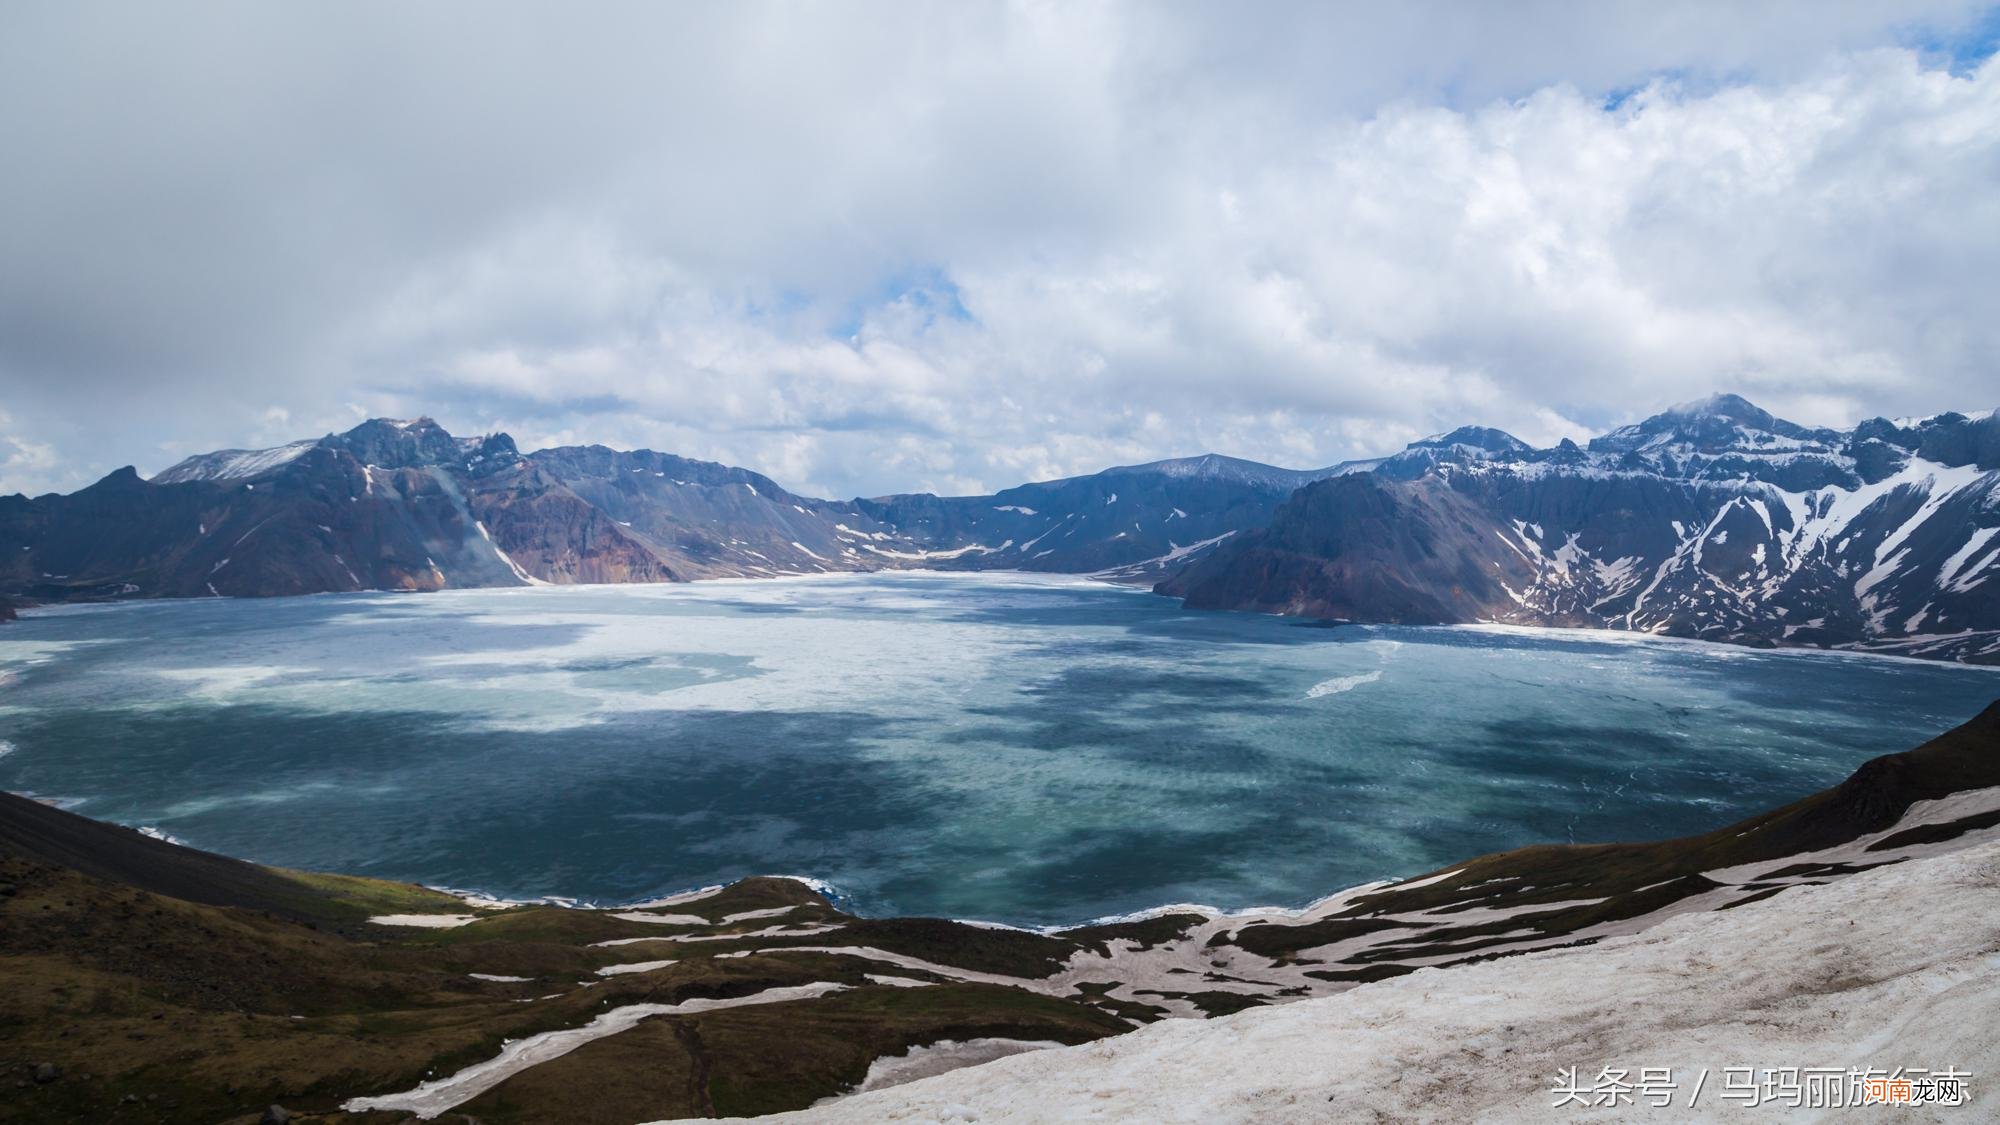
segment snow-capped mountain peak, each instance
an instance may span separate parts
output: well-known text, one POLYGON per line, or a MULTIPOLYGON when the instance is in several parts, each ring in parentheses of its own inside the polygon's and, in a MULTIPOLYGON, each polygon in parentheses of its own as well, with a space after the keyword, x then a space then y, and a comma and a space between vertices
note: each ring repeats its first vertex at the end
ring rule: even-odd
POLYGON ((190 456, 150 478, 155 484, 251 479, 266 475, 288 464, 318 444, 317 440, 308 439, 270 448, 254 450, 228 449, 190 456))
POLYGON ((1486 453, 1514 453, 1530 451, 1531 446, 1507 432, 1495 428, 1467 425, 1448 432, 1431 436, 1409 444, 1409 449, 1456 449, 1486 453))
POLYGON ((1359 619, 1416 622, 1485 621, 1637 630, 1751 643, 1845 647, 2000 663, 2000 529, 2000 420, 1945 413, 1908 426, 1877 419, 1846 432, 1800 427, 1729 394, 1662 412, 1578 447, 1495 452, 1442 438, 1415 444, 1360 481, 1341 478, 1302 489, 1264 531, 1238 536, 1165 586, 1203 607, 1278 609, 1359 619))
POLYGON ((1590 442, 1591 451, 1624 454, 1649 454, 1662 457, 1738 453, 1808 452, 1823 453, 1836 449, 1844 436, 1836 431, 1804 427, 1776 417, 1735 394, 1716 394, 1704 399, 1678 405, 1635 424, 1618 428, 1590 442))

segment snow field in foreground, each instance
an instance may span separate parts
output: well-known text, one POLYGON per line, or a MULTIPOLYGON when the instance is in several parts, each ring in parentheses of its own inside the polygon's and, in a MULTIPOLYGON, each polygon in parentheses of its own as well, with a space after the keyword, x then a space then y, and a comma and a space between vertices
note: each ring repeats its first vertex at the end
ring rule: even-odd
POLYGON ((1170 1020, 1090 1045, 1033 1052, 824 1105, 778 1119, 819 1122, 1048 1121, 1242 1122, 1340 1119, 1538 1121, 1605 1114, 1552 1109, 1554 1077, 1565 1067, 1593 1076, 1603 1067, 1671 1067, 1680 1083, 1675 1119, 1722 1118, 1742 1109, 1720 1097, 1723 1067, 1955 1068, 1971 1072, 1968 1107, 1899 1110, 1897 1120, 1978 1120, 1990 1115, 2000 1070, 2000 957, 1993 952, 2000 909, 2000 842, 1855 875, 1825 887, 1802 887, 1733 910, 1679 916, 1645 932, 1589 947, 1416 973, 1343 993, 1208 1021, 1170 1020), (1691 1115, 1683 1108, 1697 1074, 1707 1067, 1710 1082, 1691 1115))

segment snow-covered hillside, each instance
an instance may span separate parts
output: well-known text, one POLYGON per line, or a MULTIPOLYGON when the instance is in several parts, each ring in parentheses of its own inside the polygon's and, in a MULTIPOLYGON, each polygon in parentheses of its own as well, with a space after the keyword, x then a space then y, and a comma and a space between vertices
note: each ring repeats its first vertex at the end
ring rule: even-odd
POLYGON ((1720 1118, 1747 1108, 1741 1071, 1809 1067, 1968 1072, 1969 1105, 1898 1110, 1898 1120, 1990 1120, 2000 1096, 1991 1086, 2000 1064, 2000 960, 1993 955, 1994 919, 2000 917, 2000 841, 1796 890, 1733 910, 1685 914, 1638 934, 1590 946, 1418 973, 1333 996, 1206 1021, 1166 1021, 1088 1045, 1032 1051, 778 1118, 814 1122, 998 1122, 1539 1121, 1604 1115, 1572 1104, 1557 1111, 1559 1077, 1571 1067, 1587 1089, 1605 1067, 1621 1069, 1635 1086, 1642 1068, 1669 1068, 1673 1090, 1660 1083, 1677 1120, 1720 1118))

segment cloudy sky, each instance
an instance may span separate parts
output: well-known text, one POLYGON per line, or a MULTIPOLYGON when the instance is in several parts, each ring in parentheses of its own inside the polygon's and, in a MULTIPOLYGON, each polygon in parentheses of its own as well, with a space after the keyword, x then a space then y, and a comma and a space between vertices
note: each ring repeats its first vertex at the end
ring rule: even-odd
POLYGON ((506 428, 527 447, 583 441, 656 448, 750 466, 816 495, 977 490, 1207 449, 1303 468, 1381 451, 1467 421, 1502 426, 1538 444, 1587 433, 1723 388, 1811 424, 2000 406, 2000 12, 1965 0, 1671 4, 868 3, 6 5, 0 24, 0 493, 75 488, 127 462, 150 474, 194 450, 265 445, 348 427, 363 416, 431 414, 456 433, 506 428))

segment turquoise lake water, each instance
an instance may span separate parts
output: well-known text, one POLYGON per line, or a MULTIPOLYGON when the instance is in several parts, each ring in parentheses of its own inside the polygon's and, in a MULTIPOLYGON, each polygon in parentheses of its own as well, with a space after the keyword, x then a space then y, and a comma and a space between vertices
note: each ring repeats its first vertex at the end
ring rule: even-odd
POLYGON ((896 574, 771 581, 135 603, 38 611, 0 630, 0 785, 212 850, 285 866, 369 874, 518 898, 557 896, 613 903, 764 872, 824 878, 862 913, 922 913, 1030 924, 1067 923, 1181 900, 1221 906, 1296 905, 1345 887, 1533 842, 1661 838, 1713 828, 1837 782, 1865 757, 1908 748, 1966 719, 2000 694, 1995 671, 1858 656, 1751 650, 1580 633, 1324 626, 1273 617, 1192 612, 1140 590, 1043 576, 896 574))

